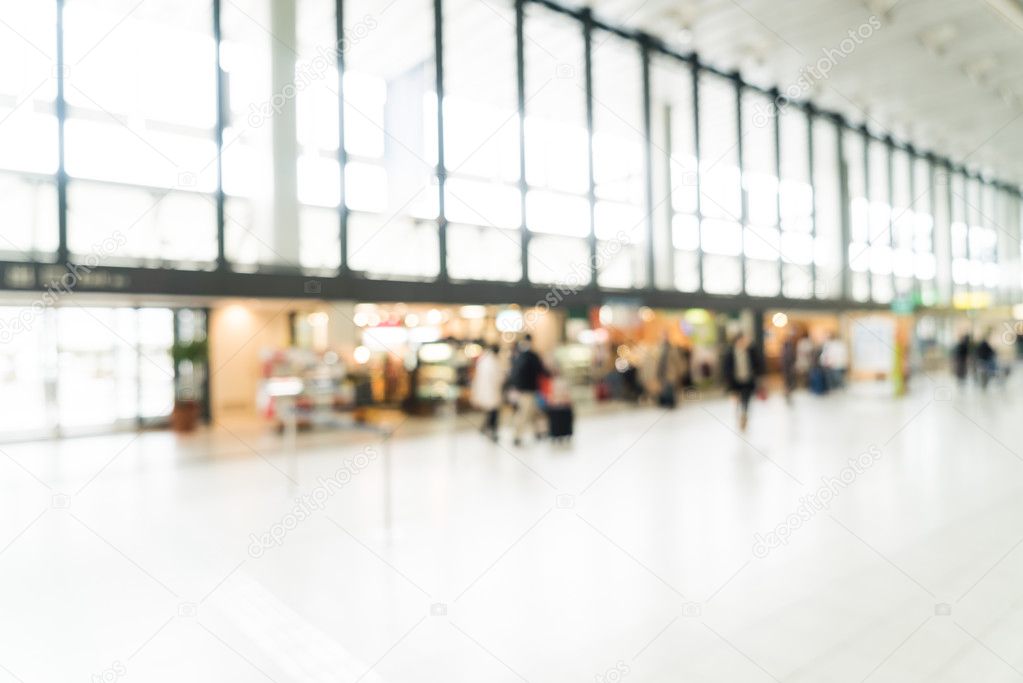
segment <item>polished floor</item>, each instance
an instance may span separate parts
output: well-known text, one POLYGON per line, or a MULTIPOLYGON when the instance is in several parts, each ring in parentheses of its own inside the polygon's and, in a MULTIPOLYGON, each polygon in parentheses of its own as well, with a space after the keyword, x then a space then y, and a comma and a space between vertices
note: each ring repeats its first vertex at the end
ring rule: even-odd
POLYGON ((401 425, 385 443, 375 434, 301 436, 293 459, 276 434, 224 427, 183 439, 162 432, 0 446, 0 682, 134 681, 543 682, 929 681, 1019 681, 1023 667, 1023 381, 986 392, 958 388, 942 377, 917 377, 910 396, 894 399, 883 385, 861 386, 822 399, 799 393, 790 407, 778 396, 756 404, 747 433, 736 433, 732 405, 721 398, 691 396, 674 411, 628 407, 580 418, 573 444, 492 445, 461 422, 426 430, 401 425))

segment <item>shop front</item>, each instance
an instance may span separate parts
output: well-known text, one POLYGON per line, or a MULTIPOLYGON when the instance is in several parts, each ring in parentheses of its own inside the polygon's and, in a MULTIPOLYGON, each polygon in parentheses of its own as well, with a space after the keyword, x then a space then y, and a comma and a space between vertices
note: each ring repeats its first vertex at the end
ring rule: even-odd
POLYGON ((514 344, 526 331, 532 335, 538 352, 551 364, 563 363, 567 369, 579 359, 564 347, 564 315, 557 311, 524 308, 512 305, 444 305, 358 302, 321 302, 299 307, 261 302, 232 302, 216 308, 211 322, 212 355, 226 368, 213 377, 214 417, 232 418, 257 415, 280 425, 282 404, 295 408, 300 426, 314 426, 364 420, 392 412, 420 415, 469 410, 469 390, 474 364, 487 345, 497 345, 507 360, 514 344))

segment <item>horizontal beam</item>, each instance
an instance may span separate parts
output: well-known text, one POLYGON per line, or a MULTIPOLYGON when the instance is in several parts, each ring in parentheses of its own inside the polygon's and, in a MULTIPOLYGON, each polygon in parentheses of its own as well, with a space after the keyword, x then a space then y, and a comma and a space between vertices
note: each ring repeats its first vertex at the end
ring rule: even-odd
POLYGON ((271 272, 247 273, 218 270, 193 271, 134 267, 66 265, 0 261, 0 290, 12 293, 16 302, 23 298, 23 305, 59 305, 79 293, 130 296, 152 296, 188 298, 269 298, 335 301, 404 302, 451 304, 517 304, 525 306, 598 306, 609 302, 622 301, 659 308, 705 308, 725 312, 747 309, 824 310, 886 310, 886 306, 847 300, 794 299, 680 292, 650 289, 629 290, 573 289, 569 286, 477 281, 465 282, 405 281, 372 279, 352 273, 342 276, 307 275, 295 272, 271 272))

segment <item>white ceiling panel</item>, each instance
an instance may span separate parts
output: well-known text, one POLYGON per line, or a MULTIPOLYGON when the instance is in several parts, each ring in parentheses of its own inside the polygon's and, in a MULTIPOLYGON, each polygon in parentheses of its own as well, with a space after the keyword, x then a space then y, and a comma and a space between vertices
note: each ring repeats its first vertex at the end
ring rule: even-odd
POLYGON ((695 50, 705 62, 725 70, 739 70, 748 81, 785 90, 817 63, 830 67, 827 77, 800 91, 821 107, 841 113, 850 120, 960 161, 975 169, 1018 183, 1023 182, 1023 2, 1012 0, 592 0, 592 8, 601 18, 656 34, 686 50, 695 50), (853 43, 848 38, 850 30, 866 36, 853 43))

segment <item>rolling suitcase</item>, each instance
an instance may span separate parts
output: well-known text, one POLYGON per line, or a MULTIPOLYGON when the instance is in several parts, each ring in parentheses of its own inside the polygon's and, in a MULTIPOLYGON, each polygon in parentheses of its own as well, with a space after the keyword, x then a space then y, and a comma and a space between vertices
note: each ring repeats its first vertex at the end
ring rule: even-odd
POLYGON ((563 405, 561 406, 551 406, 547 408, 548 426, 548 436, 553 440, 566 439, 571 438, 573 433, 574 413, 571 405, 563 405))
POLYGON ((827 379, 826 374, 822 368, 817 367, 810 369, 808 380, 809 388, 812 393, 818 395, 822 395, 828 392, 827 379))

